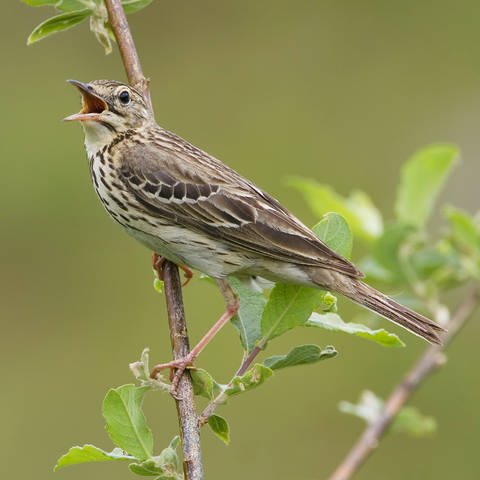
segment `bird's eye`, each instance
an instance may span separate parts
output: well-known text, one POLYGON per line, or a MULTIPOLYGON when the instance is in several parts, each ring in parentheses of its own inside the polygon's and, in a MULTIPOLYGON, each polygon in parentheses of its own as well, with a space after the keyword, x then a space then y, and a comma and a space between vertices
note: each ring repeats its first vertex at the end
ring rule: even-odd
POLYGON ((128 91, 126 89, 119 94, 119 99, 122 104, 127 105, 130 101, 130 95, 128 91))

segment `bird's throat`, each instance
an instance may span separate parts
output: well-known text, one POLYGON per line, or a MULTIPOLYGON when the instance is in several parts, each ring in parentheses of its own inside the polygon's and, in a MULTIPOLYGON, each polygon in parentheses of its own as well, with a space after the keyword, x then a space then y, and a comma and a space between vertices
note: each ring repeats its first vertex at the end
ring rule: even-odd
POLYGON ((104 125, 98 122, 94 121, 95 122, 81 122, 85 133, 85 146, 87 153, 88 157, 90 158, 97 152, 106 146, 110 144, 116 135, 116 133, 104 125))

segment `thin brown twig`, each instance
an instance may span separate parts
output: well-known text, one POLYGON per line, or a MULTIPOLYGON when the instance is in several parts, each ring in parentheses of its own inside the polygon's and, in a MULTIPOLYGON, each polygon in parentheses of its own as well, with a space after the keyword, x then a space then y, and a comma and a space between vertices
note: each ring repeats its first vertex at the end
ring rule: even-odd
MULTIPOLYGON (((185 480, 203 480, 203 470, 201 454, 199 425, 195 405, 192 382, 189 374, 185 373, 180 380, 177 391, 176 400, 184 462, 185 480)), ((110 25, 117 41, 123 63, 129 83, 142 93, 153 113, 148 81, 144 76, 136 49, 122 5, 120 0, 105 0, 110 25)), ((189 339, 188 339, 178 267, 167 260, 163 265, 163 275, 172 349, 175 360, 184 357, 189 353, 189 339)))
POLYGON ((124 10, 120 0, 105 0, 105 4, 107 9, 109 22, 118 44, 120 53, 129 83, 136 88, 141 91, 151 111, 153 110, 149 88, 149 80, 144 76, 140 61, 124 10))
MULTIPOLYGON (((180 434, 182 441, 184 461, 184 471, 186 480, 203 480, 203 472, 201 456, 199 423, 195 407, 194 392, 190 375, 187 370, 181 377, 178 384, 176 399, 176 403, 180 428, 180 434)), ((188 354, 190 349, 183 305, 181 285, 178 267, 173 263, 166 261, 163 265, 163 274, 171 341, 174 359, 185 358, 188 354)))
POLYGON ((377 419, 366 428, 345 458, 328 480, 348 480, 354 475, 375 449, 400 410, 426 378, 445 362, 445 357, 443 351, 451 342, 470 317, 480 301, 480 289, 475 286, 465 297, 454 314, 448 325, 448 332, 443 339, 443 346, 433 345, 428 347, 420 358, 394 389, 384 404, 383 410, 377 419))
MULTIPOLYGON (((223 392, 221 392, 205 407, 201 414, 199 418, 199 424, 202 426, 207 423, 209 418, 214 412, 218 406, 222 404, 227 400, 228 396, 223 392)), ((263 346, 257 345, 250 353, 248 356, 244 357, 240 366, 234 376, 234 377, 241 376, 246 373, 246 372, 254 360, 263 349, 263 346)), ((233 378, 227 385, 225 389, 228 389, 232 384, 233 378)))

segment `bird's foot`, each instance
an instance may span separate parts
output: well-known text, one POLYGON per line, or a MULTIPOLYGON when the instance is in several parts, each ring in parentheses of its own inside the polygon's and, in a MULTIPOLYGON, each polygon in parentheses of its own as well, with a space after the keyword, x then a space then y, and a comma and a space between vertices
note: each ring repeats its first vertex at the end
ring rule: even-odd
MULTIPOLYGON (((161 256, 154 252, 152 255, 152 266, 157 275, 160 281, 164 281, 163 267, 167 259, 161 256)), ((186 286, 190 281, 193 276, 193 271, 185 265, 177 265, 184 273, 185 280, 182 284, 182 287, 186 286)))
POLYGON ((177 391, 180 380, 183 374, 188 367, 192 366, 197 356, 194 352, 190 352, 187 356, 165 363, 156 365, 152 370, 149 377, 156 380, 158 376, 163 370, 170 369, 170 379, 171 383, 170 392, 176 399, 177 397, 177 391))
POLYGON ((185 287, 190 281, 193 277, 193 271, 190 269, 185 265, 178 265, 178 266, 184 273, 184 277, 185 279, 183 283, 182 282, 182 287, 185 287))
POLYGON ((165 257, 163 257, 154 252, 152 254, 152 267, 156 274, 159 280, 163 281, 164 279, 163 267, 166 260, 165 257))

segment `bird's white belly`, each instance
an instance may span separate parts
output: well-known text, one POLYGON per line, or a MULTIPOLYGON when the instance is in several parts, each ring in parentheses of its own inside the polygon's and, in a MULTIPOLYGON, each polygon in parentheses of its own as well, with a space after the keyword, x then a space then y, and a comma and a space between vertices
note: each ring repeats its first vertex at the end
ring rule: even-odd
POLYGON ((215 278, 221 278, 238 272, 254 265, 252 260, 247 258, 241 253, 231 251, 227 246, 217 242, 209 242, 205 236, 177 226, 158 225, 157 229, 149 225, 137 225, 141 228, 124 227, 127 232, 138 241, 153 251, 178 264, 184 264, 215 278))

